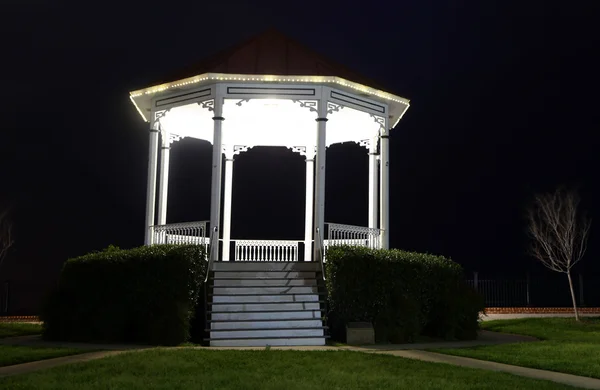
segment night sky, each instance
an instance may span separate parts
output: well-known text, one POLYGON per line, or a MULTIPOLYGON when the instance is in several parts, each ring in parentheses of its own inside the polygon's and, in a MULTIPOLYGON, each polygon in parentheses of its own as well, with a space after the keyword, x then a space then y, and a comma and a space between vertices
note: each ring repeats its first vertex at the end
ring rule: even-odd
MULTIPOLYGON (((129 91, 152 85, 157 80, 273 27, 328 57, 386 86, 389 92, 411 99, 411 108, 391 134, 391 247, 447 255, 470 271, 478 270, 489 275, 518 274, 540 268, 525 253, 524 208, 534 192, 553 190, 558 184, 579 185, 587 211, 600 223, 599 140, 600 41, 599 2, 398 0, 359 3, 343 2, 177 2, 130 1, 118 3, 17 0, 3 2, 1 73, 2 77, 0 160, 0 201, 11 205, 16 231, 15 251, 0 269, 0 280, 11 280, 41 289, 55 282, 65 259, 113 245, 128 248, 143 244, 148 150, 148 125, 142 121, 128 97, 129 91)), ((235 160, 232 238, 303 238, 304 158, 283 149, 255 148, 235 160)), ((211 146, 187 138, 172 147, 168 222, 209 220, 211 146)), ((367 152, 356 145, 344 144, 328 149, 326 221, 367 225, 367 152)), ((600 273, 600 227, 593 225, 588 253, 580 269, 600 273)))

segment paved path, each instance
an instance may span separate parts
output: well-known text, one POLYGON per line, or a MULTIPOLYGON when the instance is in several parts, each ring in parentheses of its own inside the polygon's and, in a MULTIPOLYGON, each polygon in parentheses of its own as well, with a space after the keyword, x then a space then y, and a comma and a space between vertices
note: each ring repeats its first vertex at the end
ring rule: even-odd
POLYGON ((433 352, 418 350, 382 350, 366 348, 350 348, 353 350, 369 353, 387 354, 400 357, 420 360, 429 362, 442 363, 465 367, 495 371, 505 372, 515 375, 537 379, 547 380, 576 387, 591 389, 600 389, 600 379, 578 376, 550 371, 535 369, 505 364, 475 359, 441 354, 433 352))
MULTIPOLYGON (((506 372, 515 375, 538 379, 548 380, 581 388, 600 389, 600 379, 597 379, 511 365, 426 351, 422 349, 471 347, 481 345, 493 345, 520 342, 529 342, 537 340, 529 336, 516 335, 485 331, 481 331, 478 340, 454 342, 442 342, 394 345, 380 345, 360 347, 350 346, 292 347, 272 347, 273 350, 324 351, 346 350, 367 353, 382 354, 437 363, 441 363, 486 370, 506 372)), ((0 367, 0 377, 26 373, 71 363, 82 362, 112 356, 129 351, 135 350, 139 351, 152 347, 144 346, 122 345, 104 345, 77 343, 60 343, 43 341, 37 336, 26 336, 6 339, 0 339, 0 344, 9 345, 17 345, 59 347, 89 349, 107 349, 109 350, 92 352, 5 367, 0 367)), ((236 348, 216 347, 192 347, 190 348, 217 350, 231 349, 246 350, 264 350, 264 347, 240 347, 236 348)))
POLYGON ((9 366, 0 367, 0 378, 2 377, 27 373, 72 363, 83 362, 116 355, 125 352, 125 350, 119 350, 117 351, 103 351, 91 352, 80 354, 43 360, 9 366))

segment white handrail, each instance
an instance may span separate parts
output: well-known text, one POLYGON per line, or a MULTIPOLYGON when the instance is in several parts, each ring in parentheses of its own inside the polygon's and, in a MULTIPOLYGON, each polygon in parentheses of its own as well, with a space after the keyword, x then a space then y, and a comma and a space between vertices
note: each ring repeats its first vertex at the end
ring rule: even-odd
POLYGON ((206 274, 205 279, 205 283, 208 281, 209 275, 214 261, 218 255, 217 251, 219 242, 218 237, 218 227, 215 226, 212 230, 210 240, 212 244, 210 246, 210 253, 208 257, 208 261, 206 274))
POLYGON ((325 255, 324 246, 324 242, 319 228, 317 228, 316 231, 318 246, 318 256, 321 268, 322 273, 322 277, 325 282, 326 279, 325 275, 324 262, 325 255))

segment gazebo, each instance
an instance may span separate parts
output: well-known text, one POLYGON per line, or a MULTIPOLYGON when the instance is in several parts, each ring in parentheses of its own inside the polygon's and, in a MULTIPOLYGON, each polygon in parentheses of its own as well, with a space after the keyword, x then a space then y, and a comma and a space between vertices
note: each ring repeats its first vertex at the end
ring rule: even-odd
POLYGON ((206 278, 206 330, 210 335, 206 340, 213 346, 324 345, 328 327, 322 322, 325 309, 324 256, 328 245, 343 244, 382 248, 389 247, 389 132, 399 121, 408 108, 408 100, 384 91, 362 77, 322 57, 278 32, 271 30, 199 64, 159 85, 131 92, 130 97, 142 118, 149 123, 150 132, 145 244, 185 243, 210 246, 209 266, 206 278), (231 238, 232 189, 235 156, 257 146, 285 147, 306 157, 306 184, 304 236, 288 240, 252 240, 231 238), (210 221, 167 223, 167 212, 170 145, 184 137, 192 137, 212 144, 212 167, 210 221), (369 164, 368 227, 324 222, 326 149, 330 145, 352 141, 366 148, 369 164), (158 192, 158 210, 155 214, 158 192))
POLYGON ((212 261, 313 261, 329 244, 340 243, 381 248, 389 248, 389 132, 397 125, 409 106, 408 100, 384 91, 368 80, 317 54, 278 32, 270 30, 192 67, 164 83, 131 92, 129 97, 144 121, 148 122, 150 135, 148 173, 145 244, 176 243, 217 244, 218 250, 211 250, 212 261), (232 189, 235 156, 256 146, 283 146, 306 157, 306 189, 304 237, 287 240, 252 240, 231 238, 232 189), (185 137, 192 137, 212 144, 212 168, 210 221, 167 223, 167 207, 169 187, 169 157, 171 144, 185 137), (326 150, 329 145, 353 141, 364 147, 369 156, 368 195, 368 226, 353 226, 336 223, 326 223, 324 219, 326 180, 325 176, 326 150))

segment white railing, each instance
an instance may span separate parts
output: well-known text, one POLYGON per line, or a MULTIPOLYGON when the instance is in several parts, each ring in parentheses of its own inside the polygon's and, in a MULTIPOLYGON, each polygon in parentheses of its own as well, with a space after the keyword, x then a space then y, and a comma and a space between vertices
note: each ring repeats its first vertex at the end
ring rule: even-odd
POLYGON ((235 240, 235 261, 298 261, 298 241, 286 240, 235 240))
POLYGON ((324 247, 327 248, 330 246, 339 245, 360 246, 375 249, 381 249, 381 229, 333 223, 328 223, 327 233, 327 238, 324 242, 324 247))
POLYGON ((208 245, 210 240, 207 236, 207 227, 208 221, 199 221, 195 222, 180 223, 161 225, 156 225, 152 227, 153 244, 176 244, 199 245, 208 245))

